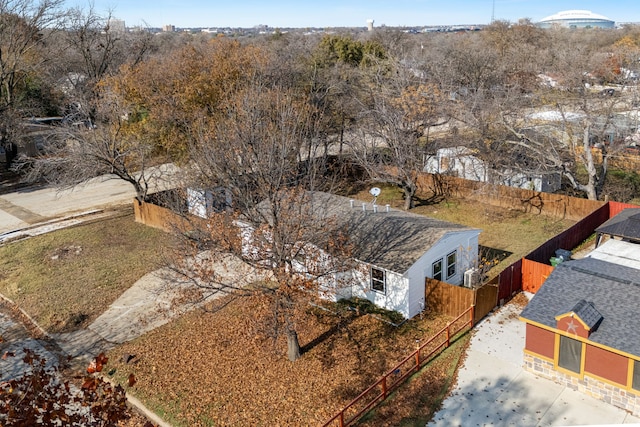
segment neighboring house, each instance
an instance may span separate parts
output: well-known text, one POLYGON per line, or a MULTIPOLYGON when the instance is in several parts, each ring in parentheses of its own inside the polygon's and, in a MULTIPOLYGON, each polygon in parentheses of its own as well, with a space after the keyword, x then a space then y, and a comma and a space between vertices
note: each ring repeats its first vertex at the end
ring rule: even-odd
POLYGON ((524 353, 525 368, 537 375, 548 378, 629 411, 640 416, 640 318, 638 312, 640 298, 640 245, 618 240, 609 240, 583 259, 564 262, 557 266, 521 314, 521 318, 526 324, 526 337, 524 353))
POLYGON ((555 192, 561 188, 561 177, 559 173, 531 174, 516 173, 508 170, 500 171, 493 170, 481 159, 474 155, 474 151, 466 147, 460 146, 456 147, 439 149, 434 157, 428 159, 424 168, 424 172, 435 174, 447 174, 470 180, 490 183, 543 192, 555 192))
MULTIPOLYGON (((411 318, 425 309, 425 278, 432 278, 455 285, 462 285, 465 271, 474 267, 477 261, 479 230, 403 211, 361 202, 344 197, 321 192, 311 192, 305 202, 311 205, 318 220, 332 223, 346 231, 354 246, 352 255, 359 267, 348 273, 351 285, 340 289, 332 298, 338 299, 355 297, 364 298, 385 309, 397 311, 407 318, 411 318)), ((343 272, 340 281, 345 281, 343 272)))

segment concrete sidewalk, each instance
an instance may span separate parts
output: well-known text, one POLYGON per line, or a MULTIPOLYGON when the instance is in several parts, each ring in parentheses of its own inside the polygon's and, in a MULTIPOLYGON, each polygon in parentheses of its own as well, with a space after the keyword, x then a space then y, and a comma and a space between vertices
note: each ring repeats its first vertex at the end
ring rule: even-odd
MULTIPOLYGON (((223 293, 212 293, 203 300, 195 303, 184 297, 197 288, 191 283, 186 283, 167 269, 161 269, 147 274, 137 281, 116 300, 111 304, 107 310, 85 329, 68 333, 56 334, 52 337, 65 353, 77 360, 76 363, 86 363, 101 352, 109 350, 119 344, 130 341, 169 322, 173 319, 207 302, 224 295, 223 293)), ((258 275, 247 265, 230 256, 215 263, 214 271, 220 281, 227 281, 236 285, 246 285, 259 279, 258 275)))
POLYGON ((525 325, 517 319, 522 307, 515 304, 508 304, 482 321, 475 329, 463 366, 459 370, 457 384, 451 394, 443 403, 442 409, 435 414, 428 426, 565 426, 640 423, 640 418, 635 417, 622 410, 546 379, 540 378, 522 369, 525 334, 525 325))

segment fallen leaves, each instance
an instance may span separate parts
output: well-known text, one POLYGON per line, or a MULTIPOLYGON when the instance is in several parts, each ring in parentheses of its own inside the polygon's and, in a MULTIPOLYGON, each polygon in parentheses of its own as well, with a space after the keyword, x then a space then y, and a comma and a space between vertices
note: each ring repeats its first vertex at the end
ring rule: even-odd
POLYGON ((320 425, 414 349, 416 337, 426 339, 442 328, 451 319, 429 316, 408 322, 400 328, 395 328, 369 315, 357 315, 352 311, 336 317, 321 310, 310 310, 300 317, 298 331, 303 353, 302 358, 293 363, 286 359, 286 344, 284 340, 274 340, 263 335, 257 327, 262 310, 258 302, 240 299, 228 304, 224 310, 213 313, 198 311, 191 313, 132 342, 122 345, 110 353, 109 367, 116 370, 119 380, 130 385, 135 384, 135 394, 147 404, 168 414, 168 421, 177 426, 224 425, 320 425), (127 355, 135 355, 139 362, 126 364, 127 355))

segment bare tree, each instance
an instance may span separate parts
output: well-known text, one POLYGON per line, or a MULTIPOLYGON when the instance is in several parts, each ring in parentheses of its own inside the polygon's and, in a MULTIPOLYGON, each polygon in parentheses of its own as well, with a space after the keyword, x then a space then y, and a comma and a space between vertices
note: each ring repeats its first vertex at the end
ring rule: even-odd
POLYGON ((616 114, 616 110, 621 101, 615 98, 592 91, 588 90, 577 99, 568 96, 556 104, 557 109, 547 112, 556 118, 546 120, 542 123, 530 115, 523 118, 521 114, 503 115, 503 124, 516 138, 507 138, 508 143, 526 150, 537 160, 537 167, 547 170, 554 170, 561 173, 574 189, 585 193, 588 199, 598 200, 605 182, 608 170, 609 157, 623 150, 627 145, 625 138, 635 129, 625 116, 616 114))
POLYGON ((25 84, 30 78, 34 83, 37 79, 38 70, 51 58, 52 52, 46 52, 45 45, 46 38, 58 28, 64 13, 61 8, 64 2, 60 0, 0 0, 0 118, 2 122, 0 129, 0 143, 9 154, 7 158, 9 162, 17 151, 17 141, 21 134, 20 125, 21 114, 18 95, 19 91, 24 92, 25 84))
POLYGON ((112 26, 113 14, 108 11, 103 15, 98 13, 91 4, 88 9, 75 8, 70 10, 63 35, 57 42, 65 46, 65 50, 59 61, 59 71, 62 75, 59 82, 65 90, 69 99, 79 111, 74 111, 70 113, 83 114, 95 120, 94 104, 99 94, 97 84, 107 76, 112 75, 124 64, 135 66, 145 59, 153 49, 153 33, 146 31, 140 31, 133 33, 126 32, 112 26))
POLYGON ((15 100, 15 91, 19 84, 36 69, 49 58, 36 54, 43 42, 45 34, 51 33, 59 24, 63 15, 61 8, 63 0, 21 0, 17 1, 1 0, 0 6, 0 112, 13 104, 15 100))
POLYGON ((427 157, 430 151, 429 128, 446 123, 446 119, 440 112, 444 96, 437 87, 421 79, 418 72, 396 62, 381 64, 385 68, 389 66, 388 70, 377 69, 369 89, 368 99, 361 103, 361 111, 358 118, 359 136, 351 141, 352 154, 360 165, 368 171, 371 180, 396 185, 403 193, 405 210, 414 207, 414 198, 418 188, 418 177, 423 171, 427 157))
POLYGON ((326 206, 313 196, 316 183, 314 157, 300 163, 301 152, 313 134, 313 117, 308 100, 295 95, 292 91, 257 84, 239 94, 227 107, 226 118, 202 129, 199 143, 192 152, 193 177, 192 182, 194 187, 223 192, 231 203, 229 207, 211 215, 206 221, 194 221, 189 231, 178 233, 185 238, 172 259, 172 268, 200 288, 204 295, 221 293, 239 297, 256 296, 270 309, 270 330, 275 336, 286 336, 289 360, 294 361, 300 357, 297 326, 298 313, 324 292, 332 292, 340 280, 338 273, 351 269, 345 236, 325 210, 326 206), (221 267, 231 258, 248 267, 256 279, 247 287, 237 277, 225 280, 221 267))
POLYGON ((530 158, 536 159, 538 168, 559 172, 566 178, 572 188, 585 194, 589 199, 596 200, 600 198, 609 168, 609 158, 621 152, 628 144, 626 138, 636 130, 637 124, 624 115, 631 105, 636 82, 621 75, 622 64, 628 63, 621 54, 615 55, 607 48, 606 53, 600 55, 591 43, 574 49, 583 52, 590 48, 586 61, 583 55, 576 55, 573 51, 555 60, 556 80, 551 84, 541 85, 526 98, 527 105, 515 102, 504 106, 500 122, 511 135, 506 142, 530 153, 530 158), (600 82, 616 82, 615 87, 599 86, 600 82))
POLYGON ((69 123, 52 129, 41 154, 33 158, 22 157, 17 167, 25 171, 25 178, 30 181, 45 180, 61 188, 71 188, 85 183, 93 177, 109 177, 123 180, 132 185, 136 192, 136 197, 140 203, 145 200, 152 182, 159 182, 160 176, 166 172, 164 168, 149 166, 161 163, 162 158, 156 150, 156 146, 152 141, 141 138, 127 129, 127 109, 119 108, 114 99, 103 98, 102 115, 99 126, 88 126, 69 123))

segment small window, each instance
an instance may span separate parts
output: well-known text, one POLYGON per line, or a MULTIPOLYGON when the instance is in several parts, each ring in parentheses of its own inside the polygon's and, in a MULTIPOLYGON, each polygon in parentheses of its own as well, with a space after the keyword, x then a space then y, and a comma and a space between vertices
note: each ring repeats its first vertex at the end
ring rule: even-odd
POLYGON ((432 278, 436 280, 442 281, 442 271, 443 259, 439 259, 432 264, 432 278))
POLYGON ((373 267, 371 269, 371 289, 375 291, 385 293, 386 289, 386 275, 384 270, 373 267))
POLYGON ((558 366, 576 373, 581 373, 581 362, 582 344, 580 341, 564 336, 560 336, 560 346, 559 351, 558 366))
POLYGON ((447 255, 447 280, 456 274, 456 267, 457 253, 454 251, 447 255))
POLYGON ((640 361, 634 359, 633 368, 632 385, 631 385, 634 390, 639 391, 640 391, 640 361))

